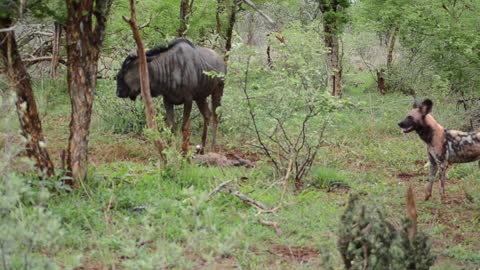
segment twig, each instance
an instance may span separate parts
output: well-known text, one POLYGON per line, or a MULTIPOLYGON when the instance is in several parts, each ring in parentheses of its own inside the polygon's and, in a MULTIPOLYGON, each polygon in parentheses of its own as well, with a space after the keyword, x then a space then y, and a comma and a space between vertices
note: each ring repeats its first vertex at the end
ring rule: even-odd
POLYGON ((274 221, 269 221, 258 218, 258 220, 260 224, 273 227, 278 235, 280 235, 282 232, 278 223, 274 221))
POLYGON ((228 185, 228 184, 233 181, 232 180, 228 180, 223 182, 215 188, 209 195, 209 199, 210 201, 213 197, 215 195, 228 185))
POLYGON ((241 193, 236 190, 233 190, 229 189, 228 192, 241 200, 245 203, 250 205, 260 210, 268 210, 268 209, 263 203, 256 201, 245 195, 241 193))

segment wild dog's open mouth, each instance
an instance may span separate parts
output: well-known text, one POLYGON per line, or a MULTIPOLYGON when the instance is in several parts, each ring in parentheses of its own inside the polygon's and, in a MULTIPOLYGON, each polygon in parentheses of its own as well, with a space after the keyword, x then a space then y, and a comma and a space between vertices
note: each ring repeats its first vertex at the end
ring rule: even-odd
POLYGON ((402 133, 407 133, 412 131, 413 130, 413 126, 406 128, 402 128, 400 129, 404 132, 402 133))

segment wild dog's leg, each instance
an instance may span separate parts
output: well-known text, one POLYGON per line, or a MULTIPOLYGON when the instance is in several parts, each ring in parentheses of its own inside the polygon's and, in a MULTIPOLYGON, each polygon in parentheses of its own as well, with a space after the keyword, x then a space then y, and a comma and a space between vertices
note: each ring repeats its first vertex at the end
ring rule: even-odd
POLYGON ((212 104, 213 120, 212 141, 212 151, 214 151, 214 149, 216 142, 216 135, 219 119, 218 121, 218 116, 216 112, 216 110, 220 105, 221 107, 221 100, 223 93, 224 82, 221 82, 217 89, 215 89, 212 95, 212 104))
POLYGON ((190 115, 192 107, 192 100, 187 98, 184 102, 184 107, 182 123, 182 151, 185 155, 188 151, 190 140, 190 115))
POLYGON ((444 163, 442 163, 439 165, 440 169, 440 185, 439 192, 440 190, 441 201, 444 202, 445 198, 445 188, 446 172, 448 168, 448 164, 444 163))
POLYGON ((166 121, 167 127, 171 129, 173 134, 174 118, 174 106, 173 104, 169 102, 164 98, 163 101, 166 111, 166 121))
POLYGON ((429 154, 430 170, 428 182, 425 186, 425 200, 427 200, 431 197, 432 193, 432 188, 434 179, 436 174, 438 170, 438 167, 437 162, 429 152, 429 154))
POLYGON ((203 117, 204 122, 203 129, 202 138, 202 142, 200 152, 200 154, 204 154, 204 151, 206 143, 208 128, 209 123, 211 114, 210 110, 208 106, 207 99, 203 99, 205 100, 196 101, 198 107, 203 117))

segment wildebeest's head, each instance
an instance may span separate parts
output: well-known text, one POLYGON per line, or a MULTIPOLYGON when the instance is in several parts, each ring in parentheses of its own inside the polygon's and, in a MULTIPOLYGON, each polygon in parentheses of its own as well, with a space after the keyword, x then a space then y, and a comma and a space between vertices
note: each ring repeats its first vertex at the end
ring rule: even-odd
POLYGON ((129 97, 130 99, 135 100, 140 93, 139 61, 136 53, 130 53, 124 61, 121 68, 116 77, 117 83, 117 96, 121 98, 125 98, 129 97))
POLYGON ((407 133, 413 131, 418 131, 424 128, 427 124, 425 120, 426 116, 432 111, 433 103, 430 99, 426 99, 421 103, 415 100, 412 111, 408 114, 404 120, 398 124, 404 133, 407 133))

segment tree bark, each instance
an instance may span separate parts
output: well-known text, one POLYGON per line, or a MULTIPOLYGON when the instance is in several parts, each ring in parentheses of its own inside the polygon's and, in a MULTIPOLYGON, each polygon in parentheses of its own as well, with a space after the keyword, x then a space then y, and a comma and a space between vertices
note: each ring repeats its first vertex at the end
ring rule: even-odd
POLYGON ((385 70, 382 68, 379 70, 377 70, 377 87, 379 91, 382 95, 385 95, 386 93, 385 73, 385 70))
POLYGON ((224 57, 225 62, 228 63, 229 53, 230 49, 231 51, 232 44, 233 32, 236 20, 236 15, 238 7, 237 4, 237 0, 232 0, 232 4, 230 7, 230 13, 229 22, 226 34, 225 54, 224 57))
POLYGON ((184 37, 189 28, 188 24, 189 18, 191 14, 193 2, 193 0, 181 0, 180 7, 180 26, 177 32, 177 37, 184 37))
MULTIPOLYGON (((137 45, 137 54, 139 58, 139 68, 140 78, 141 92, 145 107, 145 111, 147 123, 147 127, 155 131, 158 131, 158 128, 156 120, 156 111, 151 94, 147 63, 145 51, 136 22, 135 4, 134 0, 130 0, 130 7, 131 11, 130 20, 123 16, 123 18, 130 26, 132 30, 134 39, 137 45)), ((159 139, 155 139, 154 143, 163 161, 166 162, 166 158, 164 154, 163 155, 164 146, 163 142, 159 139)))
MULTIPOLYGON (((41 177, 54 175, 54 167, 47 150, 45 141, 42 130, 41 121, 38 114, 38 110, 27 71, 24 66, 19 53, 13 30, 6 32, 0 32, 0 47, 2 56, 2 60, 6 67, 7 75, 12 83, 12 87, 15 91, 16 95, 16 108, 22 132, 22 136, 26 138, 27 142, 26 149, 27 155, 35 160, 35 165, 39 172, 41 177)), ((0 28, 7 28, 11 26, 12 21, 9 19, 0 19, 0 28)))
POLYGON ((327 66, 329 71, 328 84, 331 89, 331 95, 342 97, 342 66, 340 54, 340 44, 338 36, 334 33, 328 25, 325 25, 324 28, 325 36, 324 40, 326 46, 329 50, 327 54, 327 66))
POLYGON ((344 7, 339 1, 333 0, 331 1, 320 1, 318 7, 323 16, 324 39, 325 45, 329 50, 327 54, 327 66, 329 75, 328 78, 328 84, 332 90, 331 92, 333 96, 341 97, 343 93, 342 88, 342 71, 341 52, 339 36, 341 29, 341 22, 339 18, 339 14, 344 7))
POLYGON ((389 70, 391 67, 393 60, 393 53, 396 40, 397 32, 398 34, 399 28, 397 27, 396 26, 390 36, 388 44, 387 61, 387 69, 389 70))
POLYGON ((111 4, 111 0, 66 0, 67 10, 68 15, 66 27, 67 57, 68 55, 67 71, 68 87, 71 100, 71 111, 70 134, 67 155, 67 163, 69 171, 68 175, 72 176, 71 180, 65 182, 74 188, 77 180, 83 180, 87 177, 88 157, 88 148, 89 132, 94 94, 96 84, 97 66, 100 50, 104 36, 107 17, 111 4))
POLYGON ((224 12, 225 8, 225 1, 223 0, 217 0, 216 18, 216 33, 219 35, 223 34, 222 33, 222 27, 221 14, 224 12))
POLYGON ((60 24, 56 21, 54 24, 55 31, 54 29, 54 38, 52 44, 52 52, 51 71, 51 75, 52 79, 56 79, 56 71, 59 63, 60 57, 60 44, 61 32, 62 28, 60 24))

